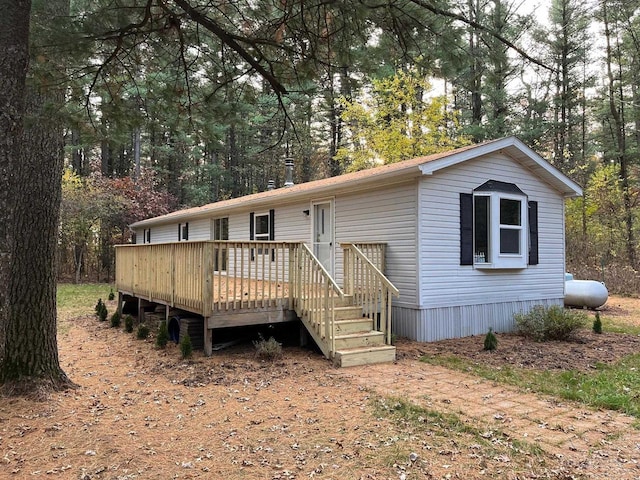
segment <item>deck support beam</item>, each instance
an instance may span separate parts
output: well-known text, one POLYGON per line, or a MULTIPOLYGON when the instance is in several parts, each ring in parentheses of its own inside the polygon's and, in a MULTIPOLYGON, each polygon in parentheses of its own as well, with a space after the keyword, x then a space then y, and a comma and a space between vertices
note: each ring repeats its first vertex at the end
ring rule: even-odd
POLYGON ((212 338, 213 334, 213 330, 209 329, 209 317, 205 317, 203 322, 204 334, 204 352, 205 356, 211 356, 213 351, 213 343, 212 338))

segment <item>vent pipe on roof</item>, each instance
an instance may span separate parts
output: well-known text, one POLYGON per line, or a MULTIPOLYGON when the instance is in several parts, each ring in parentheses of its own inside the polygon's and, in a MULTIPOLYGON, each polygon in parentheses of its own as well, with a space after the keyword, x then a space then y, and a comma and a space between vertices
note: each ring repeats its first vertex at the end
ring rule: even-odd
POLYGON ((270 191, 275 189, 275 181, 273 180, 268 180, 267 190, 270 191))
POLYGON ((285 160, 285 181, 284 186, 287 187, 292 186, 294 185, 293 178, 293 171, 294 163, 292 158, 288 158, 286 159, 285 160))

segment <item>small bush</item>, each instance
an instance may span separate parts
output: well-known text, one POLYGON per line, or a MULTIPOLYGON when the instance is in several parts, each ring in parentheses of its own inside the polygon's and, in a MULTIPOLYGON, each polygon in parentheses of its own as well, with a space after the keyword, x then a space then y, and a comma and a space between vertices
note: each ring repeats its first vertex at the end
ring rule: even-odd
POLYGON ((599 312, 596 312, 595 318, 593 324, 593 332, 597 334, 601 334, 602 332, 602 323, 600 317, 599 312))
POLYGON ((274 337, 270 337, 267 341, 260 334, 259 340, 253 342, 254 346, 256 350, 256 356, 261 359, 272 360, 276 359, 282 356, 282 347, 281 343, 277 342, 274 337))
POLYGON ((95 311, 96 315, 99 315, 104 305, 102 300, 100 297, 95 307, 95 311))
POLYGON ((108 296, 108 300, 110 301, 113 301, 115 299, 115 295, 112 288, 111 287, 110 292, 108 296))
POLYGON ((134 320, 132 316, 131 315, 127 315, 124 320, 125 330, 128 334, 133 332, 133 328, 134 320))
POLYGON ((144 324, 140 324, 138 327, 136 337, 137 335, 137 339, 142 340, 148 338, 150 331, 149 332, 149 327, 144 324))
POLYGON ((182 358, 184 359, 188 358, 192 356, 193 350, 192 343, 189 335, 186 333, 185 335, 181 337, 180 342, 180 347, 182 358))
POLYGON ((167 324, 165 321, 161 322, 157 333, 156 340, 156 346, 160 348, 165 348, 168 342, 169 338, 169 334, 167 324))
POLYGON ((573 310, 567 310, 557 305, 552 306, 547 308, 541 305, 536 305, 528 313, 524 314, 521 313, 514 316, 518 333, 526 337, 532 338, 537 341, 558 340, 566 340, 579 329, 584 327, 587 322, 587 317, 585 313, 573 310))
POLYGON ((106 305, 103 303, 101 303, 101 305, 98 315, 99 320, 103 322, 106 321, 106 320, 108 316, 108 311, 106 305))
POLYGON ((121 323, 121 314, 117 311, 113 313, 113 314, 110 321, 111 327, 116 328, 120 327, 121 323))
POLYGON ((484 350, 487 351, 493 351, 497 349, 498 341, 498 340, 496 336, 493 332, 491 327, 490 327, 488 332, 485 337, 484 342, 484 350))

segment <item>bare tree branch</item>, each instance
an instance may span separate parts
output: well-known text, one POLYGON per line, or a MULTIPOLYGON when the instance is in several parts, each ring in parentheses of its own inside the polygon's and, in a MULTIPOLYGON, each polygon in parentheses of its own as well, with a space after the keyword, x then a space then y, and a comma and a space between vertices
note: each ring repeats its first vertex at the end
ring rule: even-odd
POLYGON ((523 49, 519 47, 501 35, 489 28, 473 20, 467 18, 462 15, 451 12, 440 8, 432 4, 425 0, 409 0, 413 3, 432 12, 432 13, 456 20, 460 21, 474 28, 488 33, 529 61, 547 70, 554 71, 554 68, 535 58, 526 53, 523 49))
POLYGON ((216 22, 199 11, 195 8, 186 0, 173 0, 173 2, 185 12, 192 20, 211 32, 239 55, 261 76, 267 81, 278 95, 284 95, 288 93, 286 88, 276 77, 273 73, 269 71, 246 49, 240 45, 234 37, 216 22))

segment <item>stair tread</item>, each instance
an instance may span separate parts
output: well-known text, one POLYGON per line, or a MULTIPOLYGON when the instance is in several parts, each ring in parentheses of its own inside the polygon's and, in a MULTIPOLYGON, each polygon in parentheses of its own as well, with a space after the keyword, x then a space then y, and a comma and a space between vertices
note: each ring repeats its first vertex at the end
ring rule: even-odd
POLYGON ((376 336, 380 335, 380 336, 384 335, 383 333, 375 330, 365 330, 358 332, 354 332, 343 334, 335 335, 336 340, 337 339, 356 338, 368 335, 376 335, 376 336))
POLYGON ((382 345, 378 346, 353 347, 336 350, 336 354, 340 354, 344 355, 346 353, 365 353, 374 351, 389 350, 394 350, 397 348, 392 345, 382 345))

